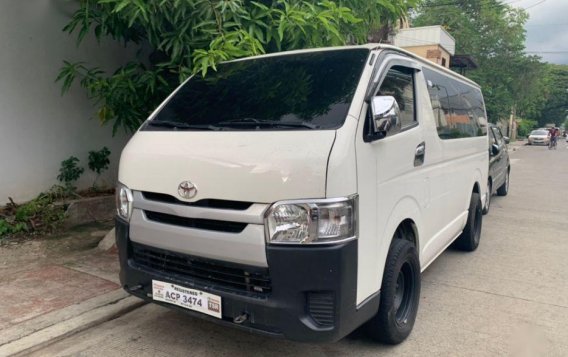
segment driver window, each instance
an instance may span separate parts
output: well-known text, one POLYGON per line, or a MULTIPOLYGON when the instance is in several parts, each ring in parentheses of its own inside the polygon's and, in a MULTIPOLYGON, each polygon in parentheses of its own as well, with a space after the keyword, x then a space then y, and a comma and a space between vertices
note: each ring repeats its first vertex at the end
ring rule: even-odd
POLYGON ((393 96, 396 100, 399 106, 401 114, 401 125, 403 128, 416 124, 415 110, 414 89, 414 70, 412 69, 400 66, 393 66, 387 73, 383 81, 377 94, 379 96, 393 96))

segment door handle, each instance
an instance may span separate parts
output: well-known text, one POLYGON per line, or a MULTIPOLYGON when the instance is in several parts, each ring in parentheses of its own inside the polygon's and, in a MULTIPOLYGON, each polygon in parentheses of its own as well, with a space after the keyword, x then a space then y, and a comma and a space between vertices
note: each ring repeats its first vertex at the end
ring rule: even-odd
POLYGON ((424 163, 425 155, 425 142, 422 142, 416 147, 415 152, 414 165, 415 167, 420 166, 424 163))

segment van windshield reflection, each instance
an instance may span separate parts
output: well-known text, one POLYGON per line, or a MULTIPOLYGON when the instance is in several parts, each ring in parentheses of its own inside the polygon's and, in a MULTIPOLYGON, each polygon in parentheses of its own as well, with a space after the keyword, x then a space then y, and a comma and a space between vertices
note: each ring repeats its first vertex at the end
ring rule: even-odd
POLYGON ((342 126, 346 116, 369 52, 367 49, 343 49, 278 56, 231 62, 219 65, 217 71, 210 70, 204 79, 200 74, 195 76, 183 85, 154 118, 146 123, 142 130, 315 130, 336 129, 342 126))

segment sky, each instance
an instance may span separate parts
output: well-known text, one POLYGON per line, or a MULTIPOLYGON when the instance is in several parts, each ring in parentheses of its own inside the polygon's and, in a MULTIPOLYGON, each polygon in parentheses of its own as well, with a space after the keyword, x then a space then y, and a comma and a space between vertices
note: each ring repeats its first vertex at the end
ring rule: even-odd
POLYGON ((568 0, 506 0, 502 2, 515 6, 526 9, 530 16, 525 26, 526 31, 526 52, 529 54, 535 54, 541 56, 544 61, 557 64, 568 64, 568 0), (548 52, 557 52, 555 53, 546 53, 548 52))

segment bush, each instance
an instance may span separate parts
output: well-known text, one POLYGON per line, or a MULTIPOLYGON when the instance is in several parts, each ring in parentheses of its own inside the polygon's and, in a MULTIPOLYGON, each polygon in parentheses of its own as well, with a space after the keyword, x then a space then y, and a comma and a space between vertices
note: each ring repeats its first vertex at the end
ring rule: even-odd
POLYGON ((74 191, 75 189, 73 183, 78 180, 83 173, 84 172, 84 168, 78 166, 79 159, 73 156, 72 156, 67 159, 61 162, 61 166, 59 171, 60 173, 57 177, 58 180, 64 184, 66 188, 70 191, 74 191))
POLYGON ((519 138, 526 138, 530 133, 536 126, 538 123, 537 121, 525 119, 520 119, 522 120, 517 121, 518 125, 517 132, 519 138))
POLYGON ((89 151, 88 160, 88 165, 89 169, 97 174, 97 175, 91 187, 96 190, 96 182, 100 176, 101 173, 109 168, 110 161, 109 158, 111 151, 105 146, 101 150, 97 151, 89 151))

